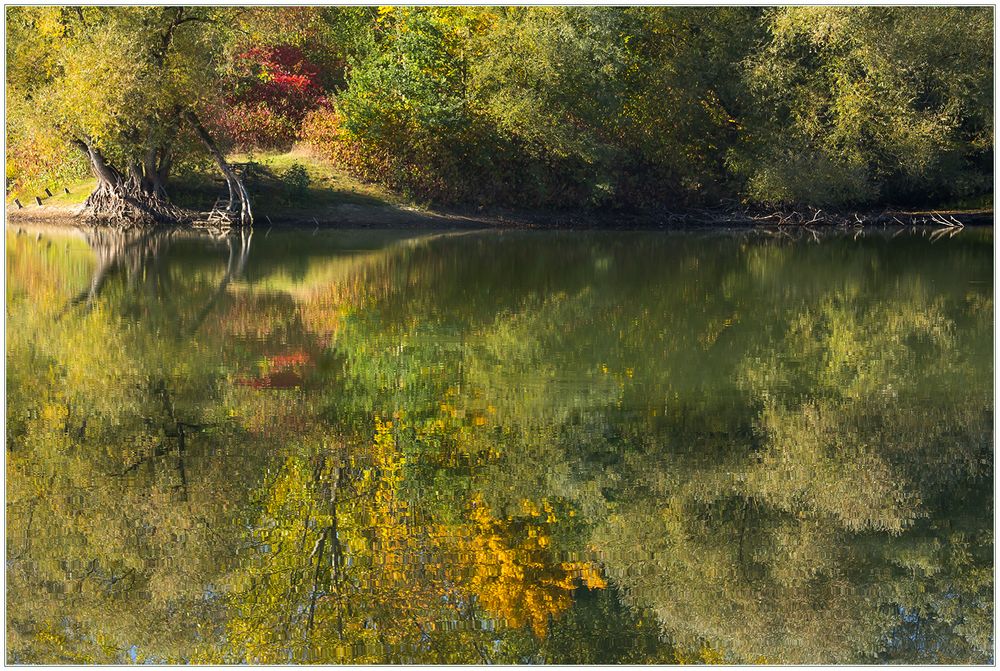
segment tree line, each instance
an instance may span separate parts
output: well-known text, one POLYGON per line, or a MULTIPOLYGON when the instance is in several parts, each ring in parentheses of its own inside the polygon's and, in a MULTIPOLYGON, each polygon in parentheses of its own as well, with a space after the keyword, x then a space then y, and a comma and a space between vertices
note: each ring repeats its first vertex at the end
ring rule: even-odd
POLYGON ((90 167, 100 180, 91 205, 106 208, 107 194, 130 197, 139 210, 156 212, 169 198, 169 177, 214 163, 225 179, 230 209, 244 217, 248 208, 239 178, 223 154, 234 148, 272 148, 302 142, 356 175, 425 201, 450 204, 612 208, 700 206, 732 201, 767 206, 845 208, 957 204, 981 202, 992 190, 993 13, 988 7, 310 7, 306 8, 172 7, 20 7, 8 9, 8 189, 90 167))

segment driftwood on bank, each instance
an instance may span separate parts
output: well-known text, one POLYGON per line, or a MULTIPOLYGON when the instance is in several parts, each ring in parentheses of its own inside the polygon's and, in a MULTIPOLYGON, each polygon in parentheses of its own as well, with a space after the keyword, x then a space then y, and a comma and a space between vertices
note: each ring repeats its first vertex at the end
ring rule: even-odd
MULTIPOLYGON (((253 226, 253 217, 250 202, 250 198, 241 178, 229 163, 208 132, 193 111, 189 110, 185 114, 186 118, 214 159, 225 179, 228 189, 228 201, 225 211, 228 219, 241 226, 253 226)), ((218 201, 213 211, 219 206, 218 201)))
POLYGON ((951 228, 961 228, 967 225, 982 223, 992 223, 992 212, 982 211, 965 212, 947 211, 931 211, 908 212, 887 209, 875 212, 825 212, 821 209, 809 208, 787 212, 777 211, 769 213, 748 213, 749 218, 754 222, 780 226, 829 226, 852 227, 875 226, 925 226, 951 228))
POLYGON ((852 211, 827 211, 817 208, 807 208, 787 210, 768 210, 727 205, 713 208, 691 209, 659 215, 656 219, 668 226, 689 226, 700 227, 723 226, 784 227, 837 227, 842 228, 916 226, 952 228, 962 228, 967 225, 993 223, 993 211, 928 211, 910 212, 888 209, 864 212, 852 211))

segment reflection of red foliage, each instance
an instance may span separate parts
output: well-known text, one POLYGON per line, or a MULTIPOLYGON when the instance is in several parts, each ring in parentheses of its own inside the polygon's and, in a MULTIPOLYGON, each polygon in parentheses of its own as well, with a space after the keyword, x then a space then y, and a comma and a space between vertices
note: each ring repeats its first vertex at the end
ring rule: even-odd
POLYGON ((288 354, 281 354, 273 356, 269 360, 270 367, 273 369, 281 369, 293 366, 303 365, 311 361, 308 353, 302 351, 299 351, 288 354))
POLYGON ((278 354, 267 358, 269 373, 254 378, 242 377, 236 380, 237 384, 257 389, 269 388, 274 389, 283 389, 301 387, 303 382, 302 368, 311 363, 311 358, 309 354, 303 351, 296 351, 286 354, 278 354))
POLYGON ((307 113, 326 102, 320 82, 319 67, 307 60, 301 50, 291 45, 267 48, 255 47, 237 55, 233 69, 232 94, 228 97, 225 109, 219 111, 217 121, 238 143, 249 146, 268 146, 291 142, 296 139, 301 122, 307 113))

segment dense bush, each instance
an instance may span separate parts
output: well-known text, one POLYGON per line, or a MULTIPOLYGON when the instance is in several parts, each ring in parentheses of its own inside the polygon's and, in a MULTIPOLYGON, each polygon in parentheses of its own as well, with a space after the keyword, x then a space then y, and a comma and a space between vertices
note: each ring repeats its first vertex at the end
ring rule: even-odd
POLYGON ((472 40, 483 31, 488 14, 455 8, 420 9, 388 8, 381 12, 376 25, 380 38, 379 47, 352 69, 348 87, 338 96, 336 107, 314 113, 305 125, 303 135, 312 145, 368 179, 382 182, 414 197, 442 202, 553 204, 584 202, 588 196, 586 185, 575 177, 584 167, 576 157, 558 154, 530 137, 523 137, 497 123, 476 99, 470 96, 470 70, 476 62, 470 49, 484 50, 472 40))
POLYGON ((282 173, 281 177, 281 181, 289 195, 292 199, 304 197, 311 182, 311 179, 306 168, 299 163, 295 163, 282 173))
POLYGON ((989 192, 992 188, 992 133, 993 29, 991 12, 973 8, 881 8, 791 7, 767 12, 768 42, 746 58, 746 82, 757 112, 753 129, 742 137, 740 151, 733 154, 732 169, 747 178, 746 194, 754 200, 832 204, 939 202, 989 192))
POLYGON ((246 147, 272 147, 287 146, 296 140, 303 119, 309 111, 324 103, 324 92, 320 85, 320 69, 306 58, 298 47, 284 45, 265 48, 255 47, 238 54, 234 60, 225 105, 218 110, 217 123, 239 145, 246 147))
POLYGON ((990 192, 992 181, 992 17, 988 10, 972 8, 654 8, 542 7, 534 8, 386 8, 371 21, 369 47, 358 54, 334 106, 311 119, 304 135, 313 145, 362 176, 431 200, 546 205, 639 206, 709 202, 736 197, 767 204, 834 206, 939 202, 990 192))

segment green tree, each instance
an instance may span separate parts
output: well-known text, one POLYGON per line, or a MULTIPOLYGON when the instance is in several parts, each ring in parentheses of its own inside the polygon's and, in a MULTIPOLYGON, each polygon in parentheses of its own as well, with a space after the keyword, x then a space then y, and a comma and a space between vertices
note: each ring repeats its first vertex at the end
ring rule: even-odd
POLYGON ((188 156, 199 140, 221 170, 229 188, 229 207, 241 222, 252 222, 249 200, 245 189, 200 118, 218 95, 223 49, 234 10, 205 8, 18 7, 7 11, 8 43, 8 93, 19 124, 59 138, 67 149, 82 151, 98 183, 86 204, 94 215, 110 219, 172 221, 183 215, 169 204, 166 185, 172 168, 188 156), (181 133, 183 125, 191 132, 181 133))
POLYGON ((753 200, 818 206, 873 203, 922 203, 954 199, 982 193, 992 178, 992 104, 989 99, 992 76, 993 12, 982 8, 826 8, 776 8, 766 13, 767 41, 747 61, 747 79, 757 101, 754 129, 741 138, 740 147, 734 154, 733 169, 747 178, 747 193, 753 200))

